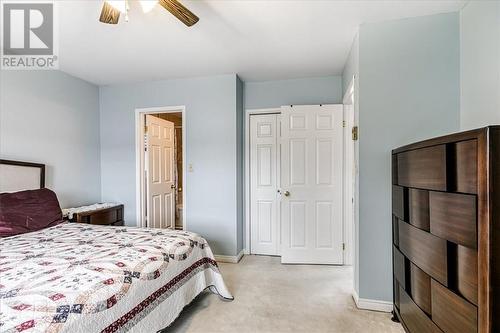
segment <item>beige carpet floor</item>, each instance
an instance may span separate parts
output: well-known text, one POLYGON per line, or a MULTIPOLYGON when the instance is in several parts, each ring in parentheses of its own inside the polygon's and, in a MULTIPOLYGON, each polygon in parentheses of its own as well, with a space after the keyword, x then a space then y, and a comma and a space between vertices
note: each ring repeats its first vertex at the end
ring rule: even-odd
POLYGON ((358 310, 351 297, 352 284, 352 271, 351 267, 312 265, 282 265, 278 257, 254 256, 245 256, 239 264, 219 264, 229 290, 233 293, 235 300, 231 302, 222 301, 215 295, 205 292, 198 296, 189 306, 185 308, 179 317, 164 333, 175 332, 233 332, 237 333, 252 332, 324 332, 361 333, 403 332, 401 325, 392 322, 390 314, 371 311, 358 310))

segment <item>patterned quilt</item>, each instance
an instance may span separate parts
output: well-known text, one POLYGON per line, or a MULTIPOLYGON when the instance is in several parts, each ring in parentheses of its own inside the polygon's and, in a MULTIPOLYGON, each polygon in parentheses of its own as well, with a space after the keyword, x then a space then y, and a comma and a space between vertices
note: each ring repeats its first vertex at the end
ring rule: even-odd
POLYGON ((154 332, 169 325, 193 298, 208 287, 228 299, 233 299, 223 281, 207 241, 194 233, 161 229, 99 226, 70 223, 64 223, 41 231, 0 239, 0 332, 86 332, 154 332))

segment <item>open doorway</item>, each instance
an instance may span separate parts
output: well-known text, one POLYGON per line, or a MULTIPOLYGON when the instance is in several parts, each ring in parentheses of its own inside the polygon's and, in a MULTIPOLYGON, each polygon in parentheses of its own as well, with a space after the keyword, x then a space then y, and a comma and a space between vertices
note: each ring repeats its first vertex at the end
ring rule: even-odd
POLYGON ((140 109, 136 110, 136 130, 137 150, 136 154, 137 168, 137 213, 138 227, 163 228, 186 230, 185 206, 186 200, 185 185, 185 126, 184 107, 170 107, 166 108, 160 108, 140 109))

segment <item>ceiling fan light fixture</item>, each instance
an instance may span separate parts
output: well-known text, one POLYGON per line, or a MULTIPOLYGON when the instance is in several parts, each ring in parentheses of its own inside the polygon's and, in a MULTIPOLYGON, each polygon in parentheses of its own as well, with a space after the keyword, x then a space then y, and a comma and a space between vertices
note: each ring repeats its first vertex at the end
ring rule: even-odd
POLYGON ((114 8, 122 13, 126 13, 127 11, 127 1, 125 0, 106 0, 106 2, 114 8))
MULTIPOLYGON (((187 26, 189 27, 195 24, 199 21, 199 18, 177 0, 138 0, 145 14, 146 13, 152 10, 156 4, 160 5, 187 26)), ((103 5, 99 19, 100 22, 107 24, 117 24, 121 15, 119 15, 124 13, 125 19, 128 23, 129 1, 130 0, 104 0, 103 5)))
POLYGON ((158 0, 141 0, 139 1, 140 3, 144 13, 148 13, 149 12, 158 4, 158 0))

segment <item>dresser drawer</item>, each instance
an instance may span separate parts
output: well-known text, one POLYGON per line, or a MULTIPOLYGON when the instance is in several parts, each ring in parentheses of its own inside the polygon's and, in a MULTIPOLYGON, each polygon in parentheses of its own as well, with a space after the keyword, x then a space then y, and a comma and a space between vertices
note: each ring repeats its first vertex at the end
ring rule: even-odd
POLYGON ((477 140, 470 140, 466 141, 455 143, 455 159, 456 191, 464 193, 477 193, 477 140))
POLYGON ((392 222, 393 240, 393 244, 399 247, 399 221, 397 217, 393 216, 392 217, 392 222))
POLYGON ((419 267, 429 275, 443 284, 447 286, 448 282, 447 270, 448 266, 447 259, 447 241, 422 230, 416 228, 405 222, 399 221, 399 249, 408 259, 419 267))
POLYGON ((475 306, 441 285, 437 281, 432 281, 431 286, 432 320, 446 333, 452 333, 456 332, 465 333, 477 333, 477 308, 475 306))
POLYGON ((429 197, 430 213, 430 232, 435 235, 458 244, 472 248, 477 248, 476 205, 476 196, 470 195, 451 193, 431 192, 429 197))
POLYGON ((398 185, 408 187, 425 189, 447 191, 446 160, 446 145, 439 145, 432 147, 418 149, 397 154, 397 163, 398 185))
POLYGON ((457 250, 457 269, 458 281, 457 286, 458 290, 467 300, 478 306, 478 254, 476 250, 465 247, 458 245, 457 250))
POLYGON ((399 287, 400 289, 398 282, 395 280, 393 280, 393 284, 394 298, 394 303, 398 310, 400 309, 400 294, 399 287))
POLYGON ((399 283, 404 289, 406 285, 406 277, 405 258, 401 252, 394 246, 393 247, 393 268, 394 276, 399 283))
POLYGON ((409 222, 414 226, 425 231, 429 231, 430 226, 429 215, 429 191, 425 190, 411 189, 409 191, 409 222))
POLYGON ((77 213, 75 213, 75 216, 72 221, 80 223, 84 223, 98 225, 108 225, 123 226, 123 205, 119 205, 112 207, 92 211, 77 213))
POLYGON ((429 275, 428 275, 414 264, 411 264, 410 270, 410 274, 411 294, 414 302, 425 312, 429 315, 431 314, 431 279, 429 275))
POLYGON ((391 156, 392 160, 392 184, 395 185, 398 183, 398 178, 397 161, 397 155, 393 155, 391 156))
POLYGON ((406 214, 406 206, 405 189, 402 187, 393 185, 392 188, 392 211, 395 216, 402 220, 403 220, 407 221, 406 214))
POLYGON ((105 211, 93 214, 89 216, 89 222, 90 224, 103 225, 108 225, 116 222, 117 220, 117 211, 115 210, 111 210, 109 211, 105 211))
POLYGON ((399 290, 400 314, 403 321, 405 325, 406 325, 410 332, 423 333, 443 333, 429 318, 413 301, 407 293, 400 287, 399 290))

